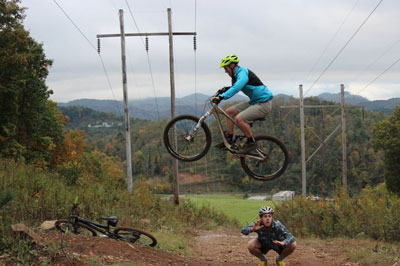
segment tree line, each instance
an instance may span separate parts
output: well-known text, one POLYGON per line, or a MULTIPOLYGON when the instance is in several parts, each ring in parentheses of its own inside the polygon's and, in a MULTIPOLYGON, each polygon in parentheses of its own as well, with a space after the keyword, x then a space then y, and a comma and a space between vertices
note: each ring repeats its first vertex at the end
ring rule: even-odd
MULTIPOLYGON (((45 83, 52 61, 45 56, 42 44, 37 43, 23 27, 23 9, 18 6, 19 0, 0 1, 0 112, 0 156, 23 161, 41 168, 57 171, 67 179, 70 184, 85 184, 109 179, 119 185, 124 185, 125 137, 118 128, 100 130, 76 129, 81 117, 88 117, 93 121, 106 120, 119 121, 120 117, 108 114, 100 114, 89 109, 69 108, 63 110, 64 115, 49 98, 53 92, 47 88, 45 83)), ((219 182, 221 189, 233 191, 254 192, 286 189, 301 193, 300 135, 299 112, 280 108, 280 106, 297 104, 297 98, 276 97, 273 101, 273 109, 267 120, 254 128, 255 134, 266 134, 278 137, 285 143, 290 153, 290 165, 283 176, 271 182, 263 183, 248 178, 241 168, 239 161, 227 153, 212 148, 205 158, 193 163, 180 163, 180 172, 192 176, 202 175, 209 181, 219 182)), ((365 117, 357 108, 350 108, 346 110, 347 127, 348 185, 350 194, 356 193, 366 186, 374 186, 387 178, 389 184, 396 189, 399 185, 398 171, 399 137, 399 112, 397 108, 393 115, 388 117, 381 113, 367 111, 365 117)), ((147 177, 157 184, 165 184, 164 192, 170 190, 172 177, 172 158, 166 151, 162 142, 162 132, 167 121, 151 121, 131 119, 132 161, 134 175, 147 177)), ((307 164, 308 193, 312 194, 329 195, 341 185, 341 136, 337 132, 307 164)), ((330 108, 317 108, 307 109, 305 114, 306 128, 306 156, 309 157, 312 153, 340 122, 340 115, 336 107, 330 108)), ((214 144, 220 142, 215 121, 209 120, 208 124, 213 134, 214 144)), ((315 97, 305 98, 305 104, 334 104, 315 97)))

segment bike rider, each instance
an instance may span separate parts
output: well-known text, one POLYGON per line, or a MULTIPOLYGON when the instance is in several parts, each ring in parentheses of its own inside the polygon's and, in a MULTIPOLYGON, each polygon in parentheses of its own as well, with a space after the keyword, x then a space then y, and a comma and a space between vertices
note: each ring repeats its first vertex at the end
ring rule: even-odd
MULTIPOLYGON (((250 127, 248 123, 257 119, 263 118, 271 111, 272 107, 271 101, 273 97, 272 93, 269 90, 252 71, 242 66, 238 66, 239 58, 234 54, 230 54, 221 59, 220 68, 224 68, 225 72, 232 78, 232 86, 225 92, 214 98, 213 102, 218 103, 222 100, 225 100, 230 98, 240 91, 247 95, 250 99, 250 101, 237 104, 226 109, 226 111, 237 123, 239 127, 243 132, 247 139, 245 146, 238 152, 247 153, 257 148, 257 146, 250 127)), ((234 124, 231 120, 227 119, 227 139, 230 144, 232 144, 234 129, 234 124)), ((224 143, 219 144, 215 146, 221 149, 225 147, 224 143)))
POLYGON ((251 239, 248 243, 248 249, 250 253, 260 259, 258 266, 263 266, 267 265, 267 260, 264 255, 271 249, 277 252, 279 255, 275 263, 280 266, 285 266, 283 259, 290 255, 295 250, 296 246, 295 237, 277 220, 273 219, 274 210, 270 206, 265 206, 259 209, 259 220, 241 229, 241 234, 247 235, 255 231, 258 235, 258 239, 251 239))

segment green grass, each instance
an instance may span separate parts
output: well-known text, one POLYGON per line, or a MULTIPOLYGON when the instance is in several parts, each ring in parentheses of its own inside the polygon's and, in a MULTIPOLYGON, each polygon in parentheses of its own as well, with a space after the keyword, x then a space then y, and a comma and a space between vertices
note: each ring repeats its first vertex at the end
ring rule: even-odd
POLYGON ((193 203, 200 206, 203 205, 209 205, 217 210, 222 212, 226 214, 229 218, 233 219, 233 218, 237 219, 240 225, 243 226, 258 219, 258 210, 263 206, 267 205, 275 207, 275 203, 271 201, 250 200, 244 199, 242 194, 233 195, 225 194, 208 194, 204 195, 188 195, 183 197, 189 198, 193 203))

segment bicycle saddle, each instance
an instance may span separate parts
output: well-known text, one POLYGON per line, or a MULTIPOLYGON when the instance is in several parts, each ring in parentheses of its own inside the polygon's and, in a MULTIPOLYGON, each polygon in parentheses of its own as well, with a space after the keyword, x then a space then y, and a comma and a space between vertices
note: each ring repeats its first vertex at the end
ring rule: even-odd
POLYGON ((118 222, 118 220, 117 216, 112 216, 108 217, 101 217, 102 220, 106 220, 108 224, 112 226, 116 226, 118 222))
POLYGON ((254 120, 250 121, 249 120, 249 125, 252 126, 254 122, 258 121, 262 122, 260 121, 265 121, 266 120, 265 117, 261 117, 263 118, 258 118, 254 120))

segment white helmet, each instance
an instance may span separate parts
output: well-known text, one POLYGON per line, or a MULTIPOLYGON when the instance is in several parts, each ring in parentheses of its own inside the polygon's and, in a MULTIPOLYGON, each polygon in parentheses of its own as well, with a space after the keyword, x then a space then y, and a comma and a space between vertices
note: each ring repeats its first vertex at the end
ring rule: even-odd
POLYGON ((269 214, 267 213, 273 214, 274 212, 273 208, 272 208, 268 206, 263 206, 265 207, 261 207, 259 211, 259 215, 260 217, 265 214, 269 214))

